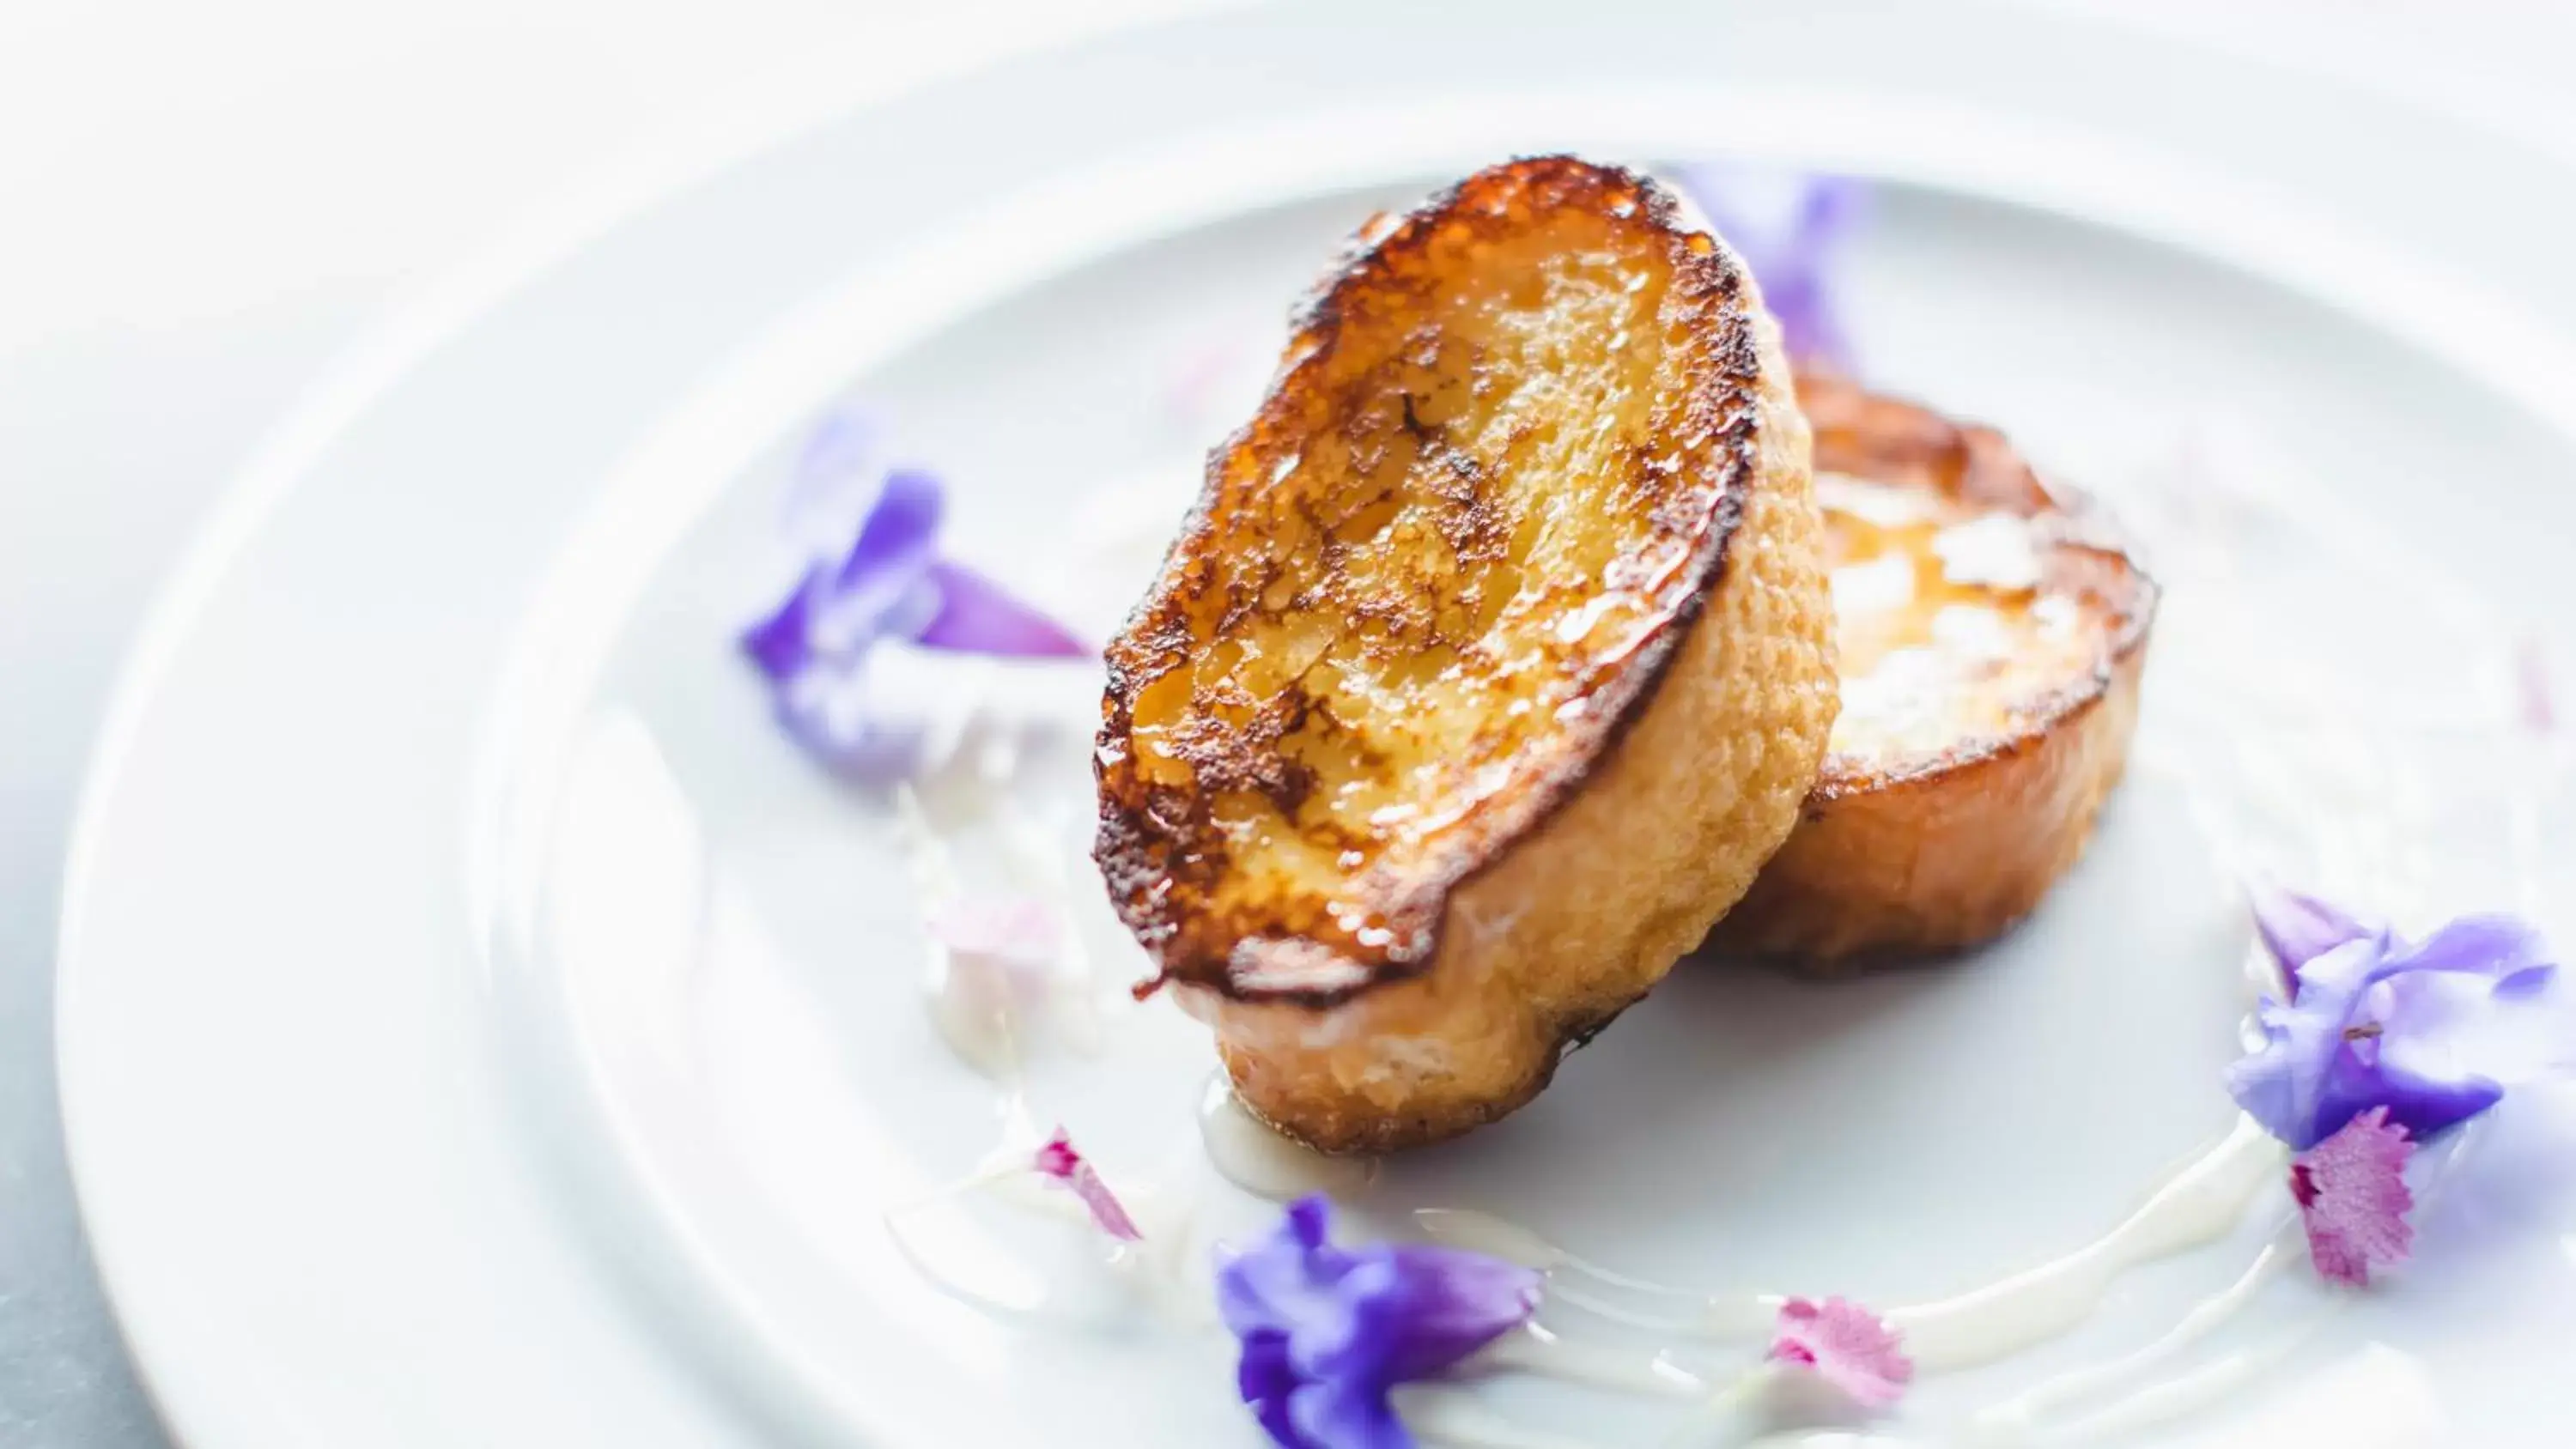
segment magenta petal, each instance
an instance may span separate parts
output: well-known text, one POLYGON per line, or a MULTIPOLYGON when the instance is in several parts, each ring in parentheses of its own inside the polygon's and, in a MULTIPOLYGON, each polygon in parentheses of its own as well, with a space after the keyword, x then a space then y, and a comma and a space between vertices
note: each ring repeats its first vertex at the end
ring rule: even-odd
POLYGON ((1085 657, 1095 652, 1052 619, 1009 596, 1000 586, 961 565, 941 560, 931 565, 929 578, 937 593, 937 609, 913 637, 913 641, 930 648, 1015 657, 1085 657))
POLYGON ((1107 1235, 1125 1241, 1140 1241, 1143 1236, 1131 1217, 1092 1164, 1071 1145, 1067 1132, 1060 1125, 1049 1139, 1035 1151, 1033 1169, 1068 1188, 1088 1209, 1096 1225, 1107 1235))
POLYGON ((2412 1226, 2405 1219, 2414 1202, 2402 1172, 2416 1149, 2404 1128, 2388 1123, 2386 1110, 2375 1108, 2358 1116, 2331 1137, 2293 1159, 2290 1181, 2310 1243, 2312 1260, 2324 1278, 2354 1286, 2366 1285, 2372 1269, 2401 1263, 2411 1254, 2412 1226))
POLYGON ((1777 1314, 1773 1341, 1765 1357, 1770 1361, 1811 1372, 1863 1408, 1880 1411, 1895 1404, 1915 1374, 1913 1362, 1901 1351, 1900 1336, 1875 1314, 1838 1296, 1819 1302, 1801 1298, 1787 1299, 1777 1314))

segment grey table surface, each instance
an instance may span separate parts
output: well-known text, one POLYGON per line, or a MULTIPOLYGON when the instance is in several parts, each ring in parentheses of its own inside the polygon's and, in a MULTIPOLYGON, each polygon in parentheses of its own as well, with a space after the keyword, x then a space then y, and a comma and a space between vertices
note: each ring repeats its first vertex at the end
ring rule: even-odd
POLYGON ((151 591, 239 460, 330 354, 377 310, 376 288, 326 289, 190 329, 111 331, 53 342, 0 360, 0 655, 15 682, 0 702, 0 1070, 0 1433, 0 1445, 47 1449, 146 1449, 167 1443, 133 1375, 96 1280, 67 1177, 55 1082, 52 1025, 54 927, 65 840, 89 746, 125 647, 151 591))

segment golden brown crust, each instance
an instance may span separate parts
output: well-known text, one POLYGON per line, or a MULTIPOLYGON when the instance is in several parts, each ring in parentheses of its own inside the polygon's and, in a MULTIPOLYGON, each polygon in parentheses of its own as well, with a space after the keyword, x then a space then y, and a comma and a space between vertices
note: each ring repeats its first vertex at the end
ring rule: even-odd
POLYGON ((1151 592, 1114 645, 1099 753, 1099 858, 1115 904, 1188 1009, 1210 1022, 1244 1104, 1281 1130, 1328 1151, 1379 1151, 1449 1136, 1510 1112, 1544 1087, 1559 1056, 1645 992, 1745 888, 1794 823, 1834 717, 1830 630, 1807 453, 1776 331, 1741 265, 1644 177, 1546 157, 1484 171, 1404 220, 1377 226, 1308 312, 1263 409, 1212 458, 1205 492, 1151 592))
POLYGON ((1200 503, 1171 549, 1162 575, 1106 652, 1109 677, 1097 758, 1101 813, 1095 854, 1121 916, 1158 962, 1158 981, 1187 980, 1248 998, 1291 997, 1318 1005, 1423 969, 1433 957, 1446 895, 1554 811, 1646 702, 1719 574, 1760 446, 1760 413, 1742 404, 1759 373, 1750 281, 1724 249, 1682 223, 1675 197, 1641 175, 1551 156, 1486 169, 1402 219, 1372 221, 1359 247, 1304 307, 1270 394, 1253 420, 1211 455, 1200 503), (1219 640, 1286 610, 1335 616, 1378 669, 1444 650, 1476 670, 1530 670, 1533 660, 1476 658, 1493 603, 1463 589, 1464 620, 1420 606, 1432 589, 1410 576, 1371 591, 1351 582, 1350 517, 1372 518, 1383 500, 1361 496, 1306 454, 1336 447, 1346 467, 1377 471, 1392 452, 1447 475, 1413 494, 1449 492, 1427 511, 1439 545, 1463 568, 1510 572, 1520 520, 1495 507, 1482 477, 1504 461, 1475 455, 1419 415, 1441 401, 1437 368, 1422 365, 1426 323, 1463 258, 1559 215, 1601 220, 1615 245, 1651 244, 1671 273, 1657 323, 1693 385, 1656 424, 1655 445, 1627 449, 1616 489, 1647 510, 1658 569, 1638 590, 1632 627, 1587 657, 1592 635, 1537 664, 1571 676, 1543 749, 1532 749, 1528 731, 1481 730, 1447 766, 1458 776, 1497 764, 1509 772, 1404 862, 1368 861, 1337 899, 1274 891, 1245 904, 1223 898, 1240 845, 1214 812, 1222 798, 1259 796, 1286 825, 1342 859, 1375 853, 1377 841, 1311 809, 1316 771, 1290 743, 1349 731, 1303 674, 1273 690, 1234 692, 1235 677, 1189 681, 1161 773, 1139 747, 1138 715, 1154 685, 1193 670, 1219 640))
MULTIPOLYGON (((1834 714, 1830 633, 1811 494, 1782 456, 1805 447, 1792 424, 1781 429, 1745 515, 1727 574, 1651 705, 1589 783, 1526 842, 1452 895, 1442 953, 1432 971, 1375 988, 1325 1013, 1288 1003, 1237 1002, 1198 987, 1180 987, 1184 1005, 1216 1026, 1221 1052, 1246 1106, 1289 1135, 1327 1152, 1381 1152, 1449 1137, 1505 1116, 1544 1089, 1565 1049, 1587 1040, 1648 990, 1746 888, 1795 823, 1834 714)), ((1763 403, 1785 409, 1785 387, 1763 403)))
POLYGON ((1816 435, 1816 470, 1937 491, 1944 498, 2034 519, 2041 541, 2042 588, 2072 600, 2090 627, 2089 666, 2064 675, 2053 690, 2011 702, 2013 727, 1890 759, 1828 753, 1797 830, 1709 940, 1712 948, 1829 962, 1860 955, 1901 955, 1953 949, 1992 938, 2024 917, 2082 851, 2103 801, 2123 773, 2157 594, 2156 585, 2121 546, 2115 526, 2082 496, 2044 484, 2005 439, 1991 429, 1956 423, 1913 403, 1870 394, 1841 379, 1801 377, 1799 397, 1816 435))

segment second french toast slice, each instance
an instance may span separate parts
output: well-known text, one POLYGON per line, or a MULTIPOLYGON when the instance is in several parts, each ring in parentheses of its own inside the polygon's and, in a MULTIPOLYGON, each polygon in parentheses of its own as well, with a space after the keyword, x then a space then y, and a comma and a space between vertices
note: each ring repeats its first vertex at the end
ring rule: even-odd
POLYGON ((2028 914, 2080 853, 2126 761, 2158 590, 2102 512, 2075 491, 2044 484, 2003 435, 1831 377, 1804 376, 1798 394, 1813 430, 1816 483, 1825 521, 1840 653, 1842 709, 1800 827, 1712 936, 1711 947, 1829 963, 1861 955, 1895 956, 1951 950, 1992 938, 2028 914))

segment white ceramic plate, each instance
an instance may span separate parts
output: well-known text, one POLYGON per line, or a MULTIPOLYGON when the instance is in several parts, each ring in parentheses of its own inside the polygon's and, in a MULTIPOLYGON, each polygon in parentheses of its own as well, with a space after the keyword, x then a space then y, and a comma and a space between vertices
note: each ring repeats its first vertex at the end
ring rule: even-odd
MULTIPOLYGON (((2121 499, 2168 551, 2169 588, 2137 768, 2087 858, 2027 930, 1950 967, 1828 986, 1691 963, 1507 1125, 1391 1165, 1353 1201, 1354 1229, 1397 1233, 1426 1204, 1496 1210, 1630 1274, 1902 1303, 1951 1293, 2099 1238, 2176 1157, 2223 1130, 2246 935, 2231 873, 2264 864, 2416 919, 2482 904, 2556 915, 2571 880, 2552 737, 2513 722, 2576 518, 2576 292, 2564 263, 2570 160, 2254 63, 2026 13, 1865 4, 1483 6, 1474 26, 1371 5, 1248 14, 1126 36, 948 86, 681 173, 433 295, 280 435, 158 609, 114 713, 79 827, 64 927, 61 1056, 74 1166, 107 1281, 156 1397, 196 1445, 1252 1443, 1220 1337, 1128 1302, 1057 1225, 962 1209, 900 1246, 884 1215, 971 1170, 998 1132, 995 1089, 948 1053, 922 1007, 920 889, 886 802, 829 786, 775 735, 729 638, 770 578, 775 497, 798 432, 835 400, 862 396, 957 487, 956 548, 1095 623, 1140 576, 1102 501, 1151 515, 1256 381, 1286 303, 1366 210, 1507 152, 1559 148, 1646 162, 1728 152, 1884 180, 1848 295, 1873 378, 2008 425, 2048 463, 2121 499)), ((2576 1205, 2564 1104, 2538 1093, 2500 1113, 2425 1219, 2414 1270, 2345 1313, 2290 1274, 2152 1381, 2246 1380, 2158 1434, 2299 1441, 2562 1443, 2576 1414, 2555 1374, 2576 1321, 2576 1205)), ((1104 1014, 1103 1051, 1046 1058, 1028 1090, 1125 1183, 1151 1187, 1182 1258, 1269 1210, 1207 1168, 1194 1122, 1206 1043, 1162 1003, 1104 1014)), ((2270 1205, 2229 1240, 2119 1275, 2070 1332, 1993 1366, 1930 1378, 1891 1431, 1931 1440, 2046 1377, 2146 1345, 2247 1262, 2270 1205)), ((1102 980, 1137 970, 1080 863, 1086 768, 1078 729, 1035 732, 1005 793, 1064 874, 1102 980)), ((1469 1395, 1537 1442, 1654 1443, 1681 1406, 1507 1375, 1469 1395)), ((920 674, 920 688, 993 690, 1077 725, 1092 684, 1076 672, 920 674)), ((1009 854, 962 840, 955 868, 999 883, 1009 854)))

